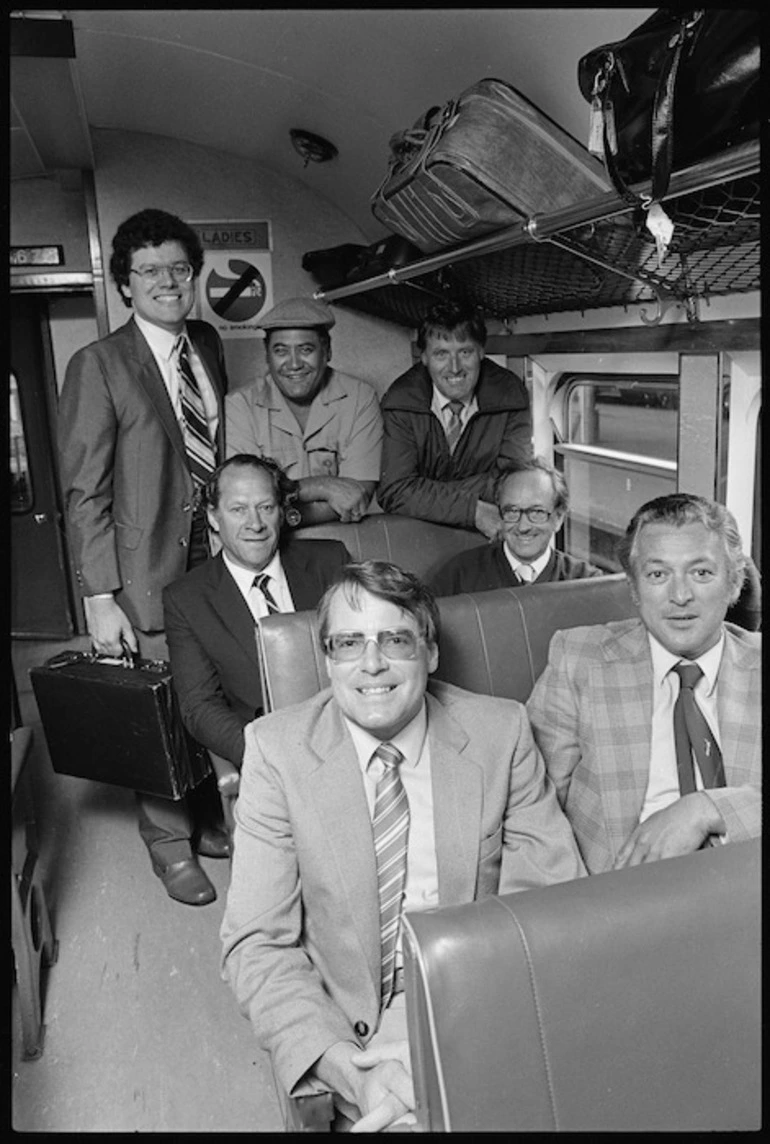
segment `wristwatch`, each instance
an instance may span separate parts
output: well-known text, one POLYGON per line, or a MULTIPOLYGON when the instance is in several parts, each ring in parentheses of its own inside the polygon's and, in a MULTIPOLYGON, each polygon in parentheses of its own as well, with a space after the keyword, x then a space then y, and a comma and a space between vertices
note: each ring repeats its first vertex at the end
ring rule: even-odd
POLYGON ((301 513, 295 504, 298 498, 298 490, 294 490, 286 494, 284 501, 284 518, 287 525, 292 528, 299 526, 302 522, 302 518, 301 513))

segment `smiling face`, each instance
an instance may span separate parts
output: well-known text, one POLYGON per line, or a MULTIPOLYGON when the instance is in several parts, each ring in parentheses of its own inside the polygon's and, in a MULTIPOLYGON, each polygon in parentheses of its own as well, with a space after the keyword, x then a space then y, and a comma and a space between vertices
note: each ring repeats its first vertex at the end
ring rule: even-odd
POLYGON ((670 652, 685 659, 694 660, 716 644, 721 634, 723 620, 732 599, 733 591, 725 545, 719 536, 699 522, 679 526, 653 522, 642 527, 633 553, 631 591, 643 622, 655 638, 670 652))
POLYGON ((270 474, 262 469, 235 464, 221 472, 219 479, 219 500, 216 508, 207 511, 210 526, 218 534, 225 552, 237 565, 258 573, 267 565, 278 547, 283 512, 277 502, 270 474))
POLYGON ((438 331, 429 333, 420 359, 427 369, 432 381, 443 397, 468 402, 475 391, 485 350, 468 335, 457 336, 456 332, 446 333, 438 331))
POLYGON ((541 524, 532 523, 523 513, 515 524, 503 520, 502 529, 506 545, 515 557, 523 563, 531 563, 545 553, 552 537, 561 526, 564 513, 554 511, 555 496, 552 482, 547 473, 535 470, 525 470, 511 475, 501 484, 498 497, 501 514, 505 507, 515 507, 521 509, 544 509, 552 514, 548 520, 541 524))
POLYGON ((195 278, 187 282, 175 282, 168 267, 175 263, 189 262, 188 254, 182 243, 173 239, 158 246, 146 246, 134 251, 131 257, 131 270, 136 271, 152 266, 166 267, 154 283, 147 283, 139 273, 129 273, 127 286, 120 286, 124 297, 130 297, 135 313, 145 320, 172 333, 180 333, 193 305, 195 297, 195 278))
MULTIPOLYGON (((355 723, 383 741, 391 739, 401 731, 419 711, 424 700, 428 677, 438 666, 438 649, 419 638, 415 658, 410 660, 389 660, 382 654, 375 640, 368 641, 360 658, 351 662, 334 663, 327 655, 326 663, 334 696, 342 712, 355 723)), ((394 604, 361 589, 355 593, 355 607, 349 602, 343 589, 339 587, 330 602, 327 629, 329 635, 345 632, 360 632, 375 638, 380 630, 406 629, 421 635, 416 618, 394 604)))
POLYGON ((322 386, 330 356, 329 348, 316 329, 278 329, 271 332, 266 352, 270 373, 276 384, 287 400, 300 404, 309 404, 322 386))

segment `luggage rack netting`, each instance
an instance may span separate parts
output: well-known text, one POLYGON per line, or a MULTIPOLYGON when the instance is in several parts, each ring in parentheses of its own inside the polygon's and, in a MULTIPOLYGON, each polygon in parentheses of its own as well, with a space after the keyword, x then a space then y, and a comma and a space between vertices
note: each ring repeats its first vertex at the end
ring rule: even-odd
POLYGON ((675 226, 672 243, 660 267, 654 241, 645 227, 642 213, 632 211, 566 231, 553 238, 566 244, 567 250, 546 240, 513 246, 462 261, 404 282, 339 299, 339 304, 404 325, 416 326, 436 296, 458 295, 482 307, 490 317, 505 318, 622 305, 654 298, 656 287, 681 300, 758 290, 760 282, 760 177, 756 174, 670 199, 664 205, 675 226))

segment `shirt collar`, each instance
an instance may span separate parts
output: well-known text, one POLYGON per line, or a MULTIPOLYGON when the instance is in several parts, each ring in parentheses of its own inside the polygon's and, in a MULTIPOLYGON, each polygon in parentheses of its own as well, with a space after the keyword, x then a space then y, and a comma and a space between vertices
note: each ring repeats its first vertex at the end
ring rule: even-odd
MULTIPOLYGON (((431 410, 443 421, 443 416, 444 410, 451 399, 446 398, 438 389, 432 382, 432 393, 431 410)), ((467 421, 474 413, 478 411, 478 404, 475 391, 471 398, 467 403, 463 403, 463 407, 460 413, 460 417, 463 422, 467 421)))
POLYGON ((134 313, 134 320, 154 353, 163 360, 169 360, 173 353, 177 338, 182 334, 188 337, 186 323, 179 333, 173 333, 153 323, 149 322, 138 315, 134 313))
POLYGON ((682 656, 671 653, 648 631, 647 633, 651 652, 654 682, 656 687, 662 686, 667 675, 678 662, 692 662, 698 664, 703 672, 706 682, 706 694, 711 694, 716 686, 718 673, 725 642, 724 628, 717 643, 701 656, 694 660, 683 660, 682 656))
MULTIPOLYGON (((404 755, 404 764, 415 769, 421 756, 427 728, 427 709, 424 700, 421 708, 409 723, 393 738, 388 741, 404 755)), ((382 740, 373 735, 343 714, 343 719, 351 735, 361 769, 365 775, 373 753, 381 744, 382 740)))
MULTIPOLYGON (((545 551, 545 552, 530 564, 534 571, 534 577, 537 578, 543 571, 550 560, 554 543, 552 536, 545 551)), ((503 541, 503 551, 513 571, 518 574, 518 569, 527 562, 521 561, 514 555, 508 546, 507 542, 503 541)))
MULTIPOLYGON (((245 597, 252 587, 256 573, 233 562, 226 552, 222 550, 223 561, 245 597)), ((284 575, 280 559, 280 554, 277 550, 262 572, 282 583, 284 575)))

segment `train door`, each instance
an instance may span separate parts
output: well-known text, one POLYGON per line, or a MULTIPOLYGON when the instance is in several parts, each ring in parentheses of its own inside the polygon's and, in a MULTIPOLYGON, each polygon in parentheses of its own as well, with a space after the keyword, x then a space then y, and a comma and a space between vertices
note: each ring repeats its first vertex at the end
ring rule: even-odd
POLYGON ((51 433, 52 409, 55 393, 46 301, 44 297, 13 294, 11 299, 10 411, 11 633, 13 637, 50 638, 67 638, 73 634, 74 627, 55 467, 55 448, 51 433))

